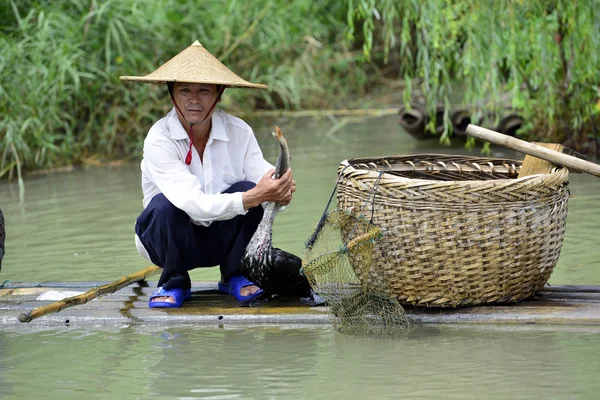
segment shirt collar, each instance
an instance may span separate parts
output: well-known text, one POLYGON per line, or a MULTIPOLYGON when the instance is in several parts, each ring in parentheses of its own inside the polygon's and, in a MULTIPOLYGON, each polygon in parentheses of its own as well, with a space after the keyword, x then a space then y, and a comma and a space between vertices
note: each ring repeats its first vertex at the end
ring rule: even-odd
POLYGON ((215 110, 212 116, 212 128, 210 136, 207 145, 211 144, 213 140, 229 141, 229 138, 226 132, 222 116, 220 110, 215 110))
POLYGON ((171 135, 172 139, 181 140, 188 139, 188 133, 179 120, 176 111, 174 106, 167 116, 167 120, 169 131, 171 135))
MULTIPOLYGON (((220 110, 214 110, 212 117, 212 128, 207 145, 211 144, 213 140, 229 141, 229 138, 226 132, 220 110)), ((173 107, 171 111, 168 113, 167 118, 168 125, 171 136, 174 140, 181 140, 188 139, 188 133, 179 120, 175 107, 173 107)))

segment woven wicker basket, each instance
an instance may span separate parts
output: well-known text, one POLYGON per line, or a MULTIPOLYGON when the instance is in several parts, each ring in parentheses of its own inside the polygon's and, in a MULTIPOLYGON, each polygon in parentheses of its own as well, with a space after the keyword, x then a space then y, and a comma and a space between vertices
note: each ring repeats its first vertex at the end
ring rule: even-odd
POLYGON ((568 188, 568 169, 562 168, 547 174, 516 178, 522 162, 513 160, 430 154, 370 159, 354 159, 341 162, 337 204, 340 209, 363 213, 382 229, 384 237, 376 243, 374 251, 375 264, 369 277, 384 287, 403 304, 442 307, 514 302, 530 297, 544 286, 556 265, 562 245, 567 214, 568 188))

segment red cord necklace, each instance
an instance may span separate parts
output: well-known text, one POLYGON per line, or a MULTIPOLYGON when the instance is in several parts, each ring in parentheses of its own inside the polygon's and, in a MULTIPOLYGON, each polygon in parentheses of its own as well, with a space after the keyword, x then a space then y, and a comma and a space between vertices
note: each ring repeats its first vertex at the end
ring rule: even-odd
MULTIPOLYGON (((174 99, 173 91, 169 85, 169 91, 171 99, 176 109, 184 120, 189 124, 189 132, 186 128, 190 141, 190 144, 188 152, 185 159, 185 164, 190 166, 192 158, 193 138, 193 123, 189 123, 185 118, 174 99)), ((221 96, 226 88, 225 86, 220 86, 219 93, 215 101, 209 110, 207 114, 201 122, 201 123, 205 121, 211 114, 216 105, 219 101, 221 96)))

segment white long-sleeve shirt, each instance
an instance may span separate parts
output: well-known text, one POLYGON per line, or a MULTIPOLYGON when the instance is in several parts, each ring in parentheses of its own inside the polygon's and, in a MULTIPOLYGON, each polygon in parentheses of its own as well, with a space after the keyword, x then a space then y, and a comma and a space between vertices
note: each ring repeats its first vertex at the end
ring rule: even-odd
MULTIPOLYGON (((156 194, 161 193, 175 206, 187 213, 194 224, 208 226, 213 221, 230 219, 247 213, 243 206, 242 193, 223 194, 222 192, 236 182, 247 180, 257 183, 264 174, 273 166, 264 159, 252 130, 244 121, 217 109, 212 116, 212 127, 201 163, 196 147, 192 147, 192 160, 189 166, 185 164, 185 158, 189 150, 190 142, 188 135, 178 118, 174 107, 168 114, 153 125, 144 141, 143 158, 141 163, 142 177, 143 205, 145 209, 156 194)), ((149 259, 146 251, 136 235, 136 246, 141 255, 149 259)))

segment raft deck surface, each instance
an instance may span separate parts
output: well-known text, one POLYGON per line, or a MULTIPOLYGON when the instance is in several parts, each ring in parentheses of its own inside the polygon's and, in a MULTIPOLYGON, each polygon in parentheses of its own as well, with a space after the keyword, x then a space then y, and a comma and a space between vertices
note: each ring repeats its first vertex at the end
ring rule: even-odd
MULTIPOLYGON (((18 326, 82 326, 142 324, 140 325, 187 323, 209 326, 238 325, 328 325, 330 321, 327 307, 310 307, 300 304, 296 298, 276 298, 259 307, 239 307, 238 302, 231 297, 218 292, 216 282, 192 282, 192 300, 185 302, 181 309, 148 309, 148 299, 156 285, 156 281, 150 281, 146 287, 134 284, 109 295, 103 296, 85 304, 71 307, 56 313, 45 315, 27 324, 18 322, 17 315, 53 302, 60 296, 73 296, 107 282, 60 282, 35 285, 27 284, 16 284, 0 289, 0 329, 18 326)), ((445 324, 477 326, 490 325, 518 326, 523 325, 548 325, 591 328, 600 331, 600 286, 548 286, 532 299, 509 305, 482 306, 442 309, 406 307, 406 314, 413 325, 445 324)))

